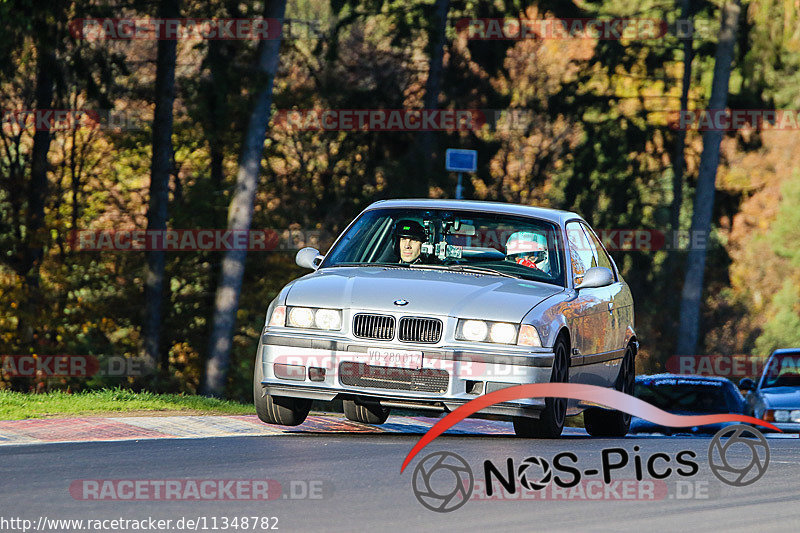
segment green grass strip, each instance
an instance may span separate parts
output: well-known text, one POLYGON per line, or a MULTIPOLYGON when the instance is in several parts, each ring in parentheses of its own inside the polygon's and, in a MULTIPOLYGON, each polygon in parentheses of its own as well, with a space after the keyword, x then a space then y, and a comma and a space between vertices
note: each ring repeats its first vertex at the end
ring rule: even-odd
POLYGON ((102 414, 123 415, 128 412, 141 411, 186 411, 204 414, 227 414, 231 415, 254 414, 254 407, 250 404, 244 404, 200 396, 172 394, 156 394, 148 392, 134 392, 123 389, 105 389, 69 394, 62 392, 52 392, 44 394, 33 394, 0 390, 0 420, 15 420, 53 416, 73 416, 102 414))

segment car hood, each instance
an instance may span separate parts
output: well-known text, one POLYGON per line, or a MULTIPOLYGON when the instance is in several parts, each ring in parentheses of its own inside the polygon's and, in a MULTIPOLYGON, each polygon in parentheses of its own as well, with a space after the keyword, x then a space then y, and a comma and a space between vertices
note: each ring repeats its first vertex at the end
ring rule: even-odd
POLYGON ((375 267, 331 267, 316 272, 295 281, 288 290, 286 305, 360 309, 380 311, 401 311, 405 314, 428 314, 518 322, 535 306, 550 296, 564 291, 563 287, 532 281, 488 275, 409 268, 375 267), (398 300, 406 300, 407 304, 401 307, 393 303, 398 300))
POLYGON ((772 408, 791 408, 795 409, 800 408, 800 388, 796 387, 768 387, 760 390, 759 392, 767 407, 772 408))

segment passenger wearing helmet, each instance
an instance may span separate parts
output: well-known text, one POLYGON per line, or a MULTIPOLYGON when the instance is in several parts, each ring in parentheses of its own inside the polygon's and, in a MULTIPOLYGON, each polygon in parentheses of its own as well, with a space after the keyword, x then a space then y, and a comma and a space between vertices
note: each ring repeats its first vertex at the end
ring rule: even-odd
POLYGON ((542 271, 547 271, 546 265, 548 256, 546 238, 542 235, 537 233, 525 231, 512 233, 506 244, 506 254, 508 259, 527 267, 542 271))
POLYGON ((426 232, 422 225, 415 221, 411 220, 399 220, 395 227, 395 245, 399 255, 401 264, 413 264, 421 262, 420 256, 422 244, 427 240, 426 232))

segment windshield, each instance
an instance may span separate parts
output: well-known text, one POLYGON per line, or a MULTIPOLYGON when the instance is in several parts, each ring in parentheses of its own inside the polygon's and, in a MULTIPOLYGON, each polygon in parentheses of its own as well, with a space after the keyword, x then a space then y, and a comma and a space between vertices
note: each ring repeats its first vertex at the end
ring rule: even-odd
POLYGON ((777 387, 781 386, 800 387, 800 353, 787 353, 785 354, 777 354, 772 357, 764 371, 764 376, 761 387, 777 387))
POLYGON ((672 380, 661 380, 663 381, 636 382, 634 396, 663 410, 671 412, 716 413, 730 412, 726 399, 723 383, 717 382, 699 382, 672 380))
POLYGON ((371 210, 365 213, 346 231, 326 257, 321 267, 376 265, 406 266, 412 268, 462 270, 526 279, 564 286, 565 282, 563 255, 556 224, 543 220, 517 216, 456 210, 420 209, 392 209, 371 210))

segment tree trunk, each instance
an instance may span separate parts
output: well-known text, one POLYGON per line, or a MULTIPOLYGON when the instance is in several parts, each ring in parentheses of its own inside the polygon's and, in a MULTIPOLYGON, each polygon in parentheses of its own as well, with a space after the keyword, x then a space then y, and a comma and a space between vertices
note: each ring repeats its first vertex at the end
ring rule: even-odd
MULTIPOLYGON (((210 154, 210 178, 213 189, 214 198, 209 219, 211 227, 219 229, 226 223, 224 214, 221 210, 224 190, 225 177, 224 170, 225 144, 224 137, 228 132, 230 121, 227 99, 230 77, 229 64, 232 59, 226 41, 212 40, 208 44, 208 52, 207 59, 210 73, 206 96, 209 109, 207 136, 210 154)), ((214 305, 223 256, 222 251, 209 251, 210 269, 206 300, 209 323, 213 323, 214 305)), ((205 366, 211 354, 203 352, 201 382, 205 375, 205 366)))
MULTIPOLYGON (((423 102, 425 110, 438 109, 443 75, 443 58, 446 39, 447 16, 450 5, 449 0, 436 0, 434 8, 434 18, 428 46, 430 55, 428 75, 423 102)), ((407 180, 407 190, 401 192, 411 196, 428 197, 429 193, 430 178, 435 162, 439 160, 435 151, 435 132, 429 131, 421 131, 418 136, 416 145, 412 151, 413 157, 417 161, 412 161, 414 167, 419 169, 417 180, 407 180)))
MULTIPOLYGON (((266 134, 270 117, 273 85, 279 62, 280 39, 261 41, 258 57, 257 71, 263 75, 263 86, 257 93, 242 146, 235 189, 228 212, 228 230, 250 230, 253 208, 266 134)), ((205 380, 203 388, 204 393, 213 396, 223 396, 230 359, 233 331, 235 324, 247 252, 246 250, 232 249, 225 252, 215 300, 213 324, 210 338, 205 380)), ((266 0, 264 18, 283 20, 287 0, 266 0)))
MULTIPOLYGON (((42 304, 40 285, 40 271, 47 234, 44 222, 44 209, 47 196, 49 163, 48 157, 51 141, 51 133, 46 120, 41 128, 37 120, 31 155, 31 182, 27 191, 28 203, 23 260, 20 271, 24 273, 25 281, 26 297, 21 305, 18 332, 21 340, 26 343, 33 342, 36 321, 35 316, 42 304)), ((37 109, 44 112, 52 107, 54 92, 54 76, 56 64, 55 57, 45 38, 38 45, 39 58, 37 69, 35 100, 37 109)))
MULTIPOLYGON (((681 302, 679 335, 676 352, 680 355, 688 355, 696 353, 699 331, 700 312, 707 247, 707 239, 702 239, 703 245, 696 249, 691 248, 688 255, 681 302)), ((719 150, 724 131, 711 129, 703 134, 703 151, 701 156, 691 229, 691 235, 703 235, 708 236, 713 212, 716 173, 719 162, 719 150)), ((722 9, 720 33, 716 55, 709 108, 710 112, 719 112, 726 107, 729 82, 734 50, 738 20, 741 9, 740 0, 734 0, 725 4, 722 9)))
MULTIPOLYGON (((685 167, 685 150, 686 128, 678 127, 673 164, 673 176, 672 185, 673 197, 671 207, 671 230, 674 236, 680 229, 680 215, 683 199, 683 179, 685 167)), ((691 78, 693 55, 693 16, 690 10, 690 0, 682 0, 680 20, 690 21, 689 34, 683 41, 683 65, 682 88, 680 103, 680 110, 688 110, 688 100, 691 83, 691 78)))
MULTIPOLYGON (((150 196, 148 215, 148 231, 165 230, 168 216, 168 193, 173 154, 172 140, 173 122, 173 107, 175 96, 175 71, 177 39, 163 39, 158 41, 157 50, 157 65, 155 85, 155 106, 152 133, 152 150, 150 196)), ((146 253, 147 267, 145 286, 144 347, 146 364, 153 371, 158 363, 162 370, 168 369, 168 358, 165 351, 162 355, 161 342, 163 319, 163 303, 165 288, 165 251, 151 250, 146 253)), ((179 18, 179 0, 162 0, 159 9, 159 18, 179 18)))
MULTIPOLYGON (((48 156, 51 140, 51 134, 48 123, 44 121, 44 127, 40 128, 37 122, 37 130, 34 135, 31 156, 31 184, 28 190, 27 245, 25 267, 27 285, 35 290, 39 285, 39 271, 43 254, 43 247, 45 238, 44 217, 44 209, 48 187, 47 174, 49 167, 48 156)), ((54 79, 55 57, 51 51, 44 49, 46 45, 42 43, 39 48, 40 59, 38 63, 38 68, 35 95, 37 109, 44 112, 52 107, 54 92, 54 79)))

